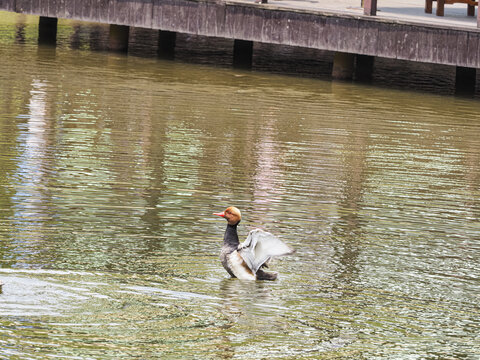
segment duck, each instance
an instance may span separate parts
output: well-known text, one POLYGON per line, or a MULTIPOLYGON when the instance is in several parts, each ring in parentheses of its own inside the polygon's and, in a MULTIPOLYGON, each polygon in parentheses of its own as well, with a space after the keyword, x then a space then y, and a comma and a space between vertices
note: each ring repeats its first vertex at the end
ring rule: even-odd
POLYGON ((223 266, 230 276, 242 280, 268 280, 272 281, 277 279, 279 273, 263 271, 263 268, 268 268, 268 264, 271 258, 289 255, 295 252, 293 249, 271 233, 258 229, 251 230, 244 242, 240 244, 238 235, 237 228, 242 218, 240 210, 233 206, 231 206, 222 212, 212 214, 224 218, 227 222, 227 227, 224 235, 223 244, 220 255, 220 259, 223 266))

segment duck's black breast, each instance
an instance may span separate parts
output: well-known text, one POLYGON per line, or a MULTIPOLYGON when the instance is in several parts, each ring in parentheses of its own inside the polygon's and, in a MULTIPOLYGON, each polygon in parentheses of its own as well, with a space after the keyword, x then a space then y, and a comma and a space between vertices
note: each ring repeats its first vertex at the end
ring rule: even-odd
POLYGON ((232 251, 236 250, 237 249, 239 244, 239 240, 238 236, 237 229, 238 224, 232 225, 228 224, 224 235, 224 247, 227 246, 234 249, 232 251))
POLYGON ((232 277, 235 277, 228 260, 228 256, 238 249, 239 244, 239 240, 237 230, 237 224, 233 225, 228 224, 224 236, 224 241, 220 255, 220 259, 223 266, 232 277))

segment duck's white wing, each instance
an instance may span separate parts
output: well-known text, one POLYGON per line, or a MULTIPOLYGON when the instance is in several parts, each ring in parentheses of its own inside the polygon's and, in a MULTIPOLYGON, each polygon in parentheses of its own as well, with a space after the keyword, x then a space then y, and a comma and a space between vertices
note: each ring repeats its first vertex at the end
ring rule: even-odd
POLYGON ((245 242, 240 245, 238 251, 250 269, 255 273, 256 273, 261 266, 273 257, 284 256, 293 253, 293 249, 272 234, 268 232, 258 229, 250 231, 250 232, 245 242))

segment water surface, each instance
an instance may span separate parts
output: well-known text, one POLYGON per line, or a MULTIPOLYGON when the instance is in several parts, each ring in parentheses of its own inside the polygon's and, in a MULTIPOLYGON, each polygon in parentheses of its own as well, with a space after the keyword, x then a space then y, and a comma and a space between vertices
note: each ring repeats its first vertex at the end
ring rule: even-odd
MULTIPOLYGON (((145 57, 108 54, 102 50, 106 32, 103 26, 60 22, 58 48, 37 46, 35 19, 12 16, 3 19, 0 29, 0 278, 4 283, 0 301, 0 357, 15 359, 72 358, 281 359, 480 359, 480 270, 477 262, 480 255, 480 126, 477 101, 427 93, 332 82, 319 76, 292 77, 264 72, 243 72, 229 69, 229 51, 202 49, 197 59, 213 56, 219 63, 203 64, 204 60, 168 62, 146 55, 144 42, 132 45, 145 57), (228 278, 218 259, 225 223, 210 214, 236 204, 243 212, 240 235, 257 226, 275 233, 298 251, 271 266, 281 274, 277 282, 245 282, 228 278)), ((178 51, 188 53, 184 44, 178 51)))

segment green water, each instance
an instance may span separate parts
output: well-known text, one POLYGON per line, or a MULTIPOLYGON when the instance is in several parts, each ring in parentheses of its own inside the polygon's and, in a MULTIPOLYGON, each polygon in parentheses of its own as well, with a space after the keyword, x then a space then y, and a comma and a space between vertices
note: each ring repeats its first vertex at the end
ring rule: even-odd
POLYGON ((0 13, 0 130, 0 280, 4 283, 0 301, 0 359, 150 359, 480 359, 480 220, 480 122, 478 101, 416 92, 275 75, 264 72, 243 72, 220 67, 110 54, 90 49, 105 39, 105 28, 89 24, 79 32, 74 23, 61 22, 58 48, 36 46, 36 21, 0 13), (230 205, 242 209, 241 238, 256 226, 272 232, 296 249, 296 253, 270 266, 280 274, 277 282, 246 282, 228 278, 218 259, 225 223, 212 215, 230 205))

